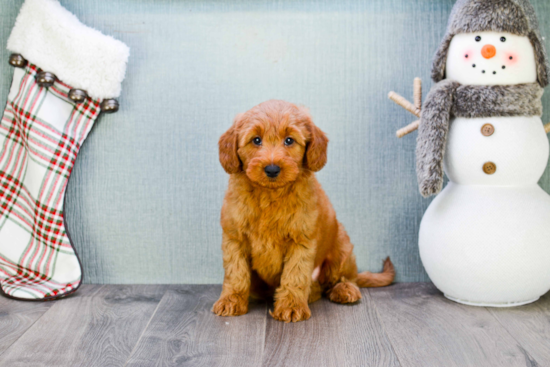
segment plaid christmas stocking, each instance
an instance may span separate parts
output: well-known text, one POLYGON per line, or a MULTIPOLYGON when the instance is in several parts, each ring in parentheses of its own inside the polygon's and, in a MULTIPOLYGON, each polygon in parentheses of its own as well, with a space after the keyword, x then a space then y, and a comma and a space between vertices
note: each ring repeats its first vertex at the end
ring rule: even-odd
POLYGON ((126 45, 80 23, 76 17, 61 6, 57 0, 25 0, 8 41, 8 49, 13 52, 10 62, 14 67, 13 80, 6 107, 0 123, 0 289, 6 295, 17 299, 42 300, 62 297, 75 291, 81 285, 82 275, 80 263, 68 236, 64 223, 63 210, 66 187, 79 150, 101 112, 115 112, 119 105, 113 98, 119 95, 129 51, 126 45))

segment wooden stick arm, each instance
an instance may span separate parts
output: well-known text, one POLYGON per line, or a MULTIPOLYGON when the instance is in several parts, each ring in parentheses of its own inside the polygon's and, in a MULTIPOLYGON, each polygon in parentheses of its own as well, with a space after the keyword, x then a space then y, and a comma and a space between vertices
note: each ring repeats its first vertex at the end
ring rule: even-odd
POLYGON ((545 125, 544 126, 545 131, 547 134, 550 133, 550 123, 549 123, 545 125))
MULTIPOLYGON (((406 99, 400 95, 392 91, 388 95, 389 99, 405 109, 417 117, 420 118, 422 106, 422 82, 420 78, 415 78, 413 82, 413 104, 406 99)), ((409 134, 418 129, 420 121, 418 120, 401 129, 396 132, 397 137, 400 138, 404 136, 409 134)))
POLYGON ((420 120, 418 120, 416 121, 401 129, 400 129, 396 132, 396 136, 399 138, 401 138, 417 130, 420 124, 420 120))
POLYGON ((400 95, 392 91, 388 95, 389 99, 390 99, 394 102, 402 107, 414 115, 418 117, 420 117, 420 109, 417 109, 415 106, 400 95))
POLYGON ((414 104, 415 108, 419 111, 421 111, 422 107, 422 83, 421 79, 417 77, 417 78, 414 79, 413 86, 414 104))

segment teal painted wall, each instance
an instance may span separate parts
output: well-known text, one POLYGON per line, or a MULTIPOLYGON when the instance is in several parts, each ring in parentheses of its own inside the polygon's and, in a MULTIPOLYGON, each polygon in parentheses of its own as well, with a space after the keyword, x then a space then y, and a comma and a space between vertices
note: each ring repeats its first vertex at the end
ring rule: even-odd
MULTIPOLYGON (((82 148, 69 184, 66 211, 67 226, 84 266, 85 283, 221 283, 223 275, 220 244, 219 213, 228 178, 217 161, 217 139, 230 125, 234 116, 271 97, 308 105, 315 121, 330 137, 328 165, 318 176, 353 240, 360 269, 378 271, 384 257, 391 254, 401 282, 428 280, 420 261, 417 246, 418 225, 429 202, 418 195, 414 165, 415 134, 398 140, 394 131, 412 121, 412 116, 386 99, 390 89, 412 98, 412 79, 419 75, 425 82, 425 90, 431 86, 429 75, 431 59, 442 37, 453 0, 373 0, 353 1, 311 0, 297 1, 215 0, 198 1, 154 0, 61 0, 62 4, 87 24, 121 40, 132 48, 118 114, 102 116, 82 148)), ((3 0, 0 9, 0 100, 6 101, 12 73, 5 45, 23 0, 3 0)), ((550 1, 533 0, 545 35, 550 35, 550 1)), ((550 176, 547 171, 540 184, 550 191, 550 176)), ((550 97, 545 96, 544 103, 548 110, 550 97)))

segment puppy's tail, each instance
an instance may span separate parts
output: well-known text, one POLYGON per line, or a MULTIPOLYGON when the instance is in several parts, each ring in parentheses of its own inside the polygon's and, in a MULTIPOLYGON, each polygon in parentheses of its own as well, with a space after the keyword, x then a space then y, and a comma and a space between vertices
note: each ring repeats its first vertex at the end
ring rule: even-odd
POLYGON ((395 270, 393 265, 389 257, 384 261, 383 271, 381 273, 377 273, 365 272, 358 274, 357 281, 357 285, 362 288, 369 287, 382 287, 390 285, 393 281, 395 277, 395 270))

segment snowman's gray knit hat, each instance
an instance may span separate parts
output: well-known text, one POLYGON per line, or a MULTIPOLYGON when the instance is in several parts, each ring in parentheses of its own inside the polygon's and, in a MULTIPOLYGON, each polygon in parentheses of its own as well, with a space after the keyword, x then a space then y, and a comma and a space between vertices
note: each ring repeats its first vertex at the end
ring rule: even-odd
POLYGON ((549 84, 550 69, 543 40, 540 34, 538 21, 534 9, 529 0, 457 0, 451 12, 445 37, 435 55, 432 70, 432 78, 435 83, 445 79, 445 70, 449 46, 454 35, 462 33, 470 33, 486 31, 505 32, 528 37, 533 45, 536 54, 538 81, 543 88, 549 84))

